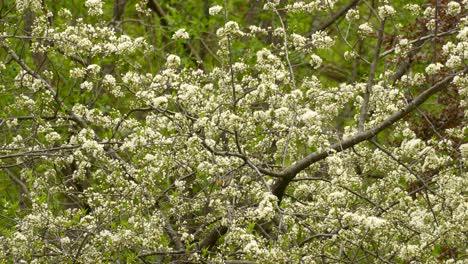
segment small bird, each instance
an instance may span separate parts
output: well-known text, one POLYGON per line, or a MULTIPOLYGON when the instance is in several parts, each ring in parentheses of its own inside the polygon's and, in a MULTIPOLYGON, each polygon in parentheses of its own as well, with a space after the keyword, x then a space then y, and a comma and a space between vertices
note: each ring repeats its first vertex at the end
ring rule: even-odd
POLYGON ((219 189, 220 188, 223 187, 223 183, 224 183, 222 179, 218 179, 217 181, 217 185, 219 189))

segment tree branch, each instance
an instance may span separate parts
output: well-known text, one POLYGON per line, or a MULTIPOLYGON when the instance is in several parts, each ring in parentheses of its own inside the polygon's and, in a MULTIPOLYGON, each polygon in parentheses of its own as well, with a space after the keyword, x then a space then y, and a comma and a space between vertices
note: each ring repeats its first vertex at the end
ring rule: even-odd
MULTIPOLYGON (((297 174, 316 162, 324 159, 332 153, 343 151, 362 142, 370 139, 389 127, 404 117, 426 101, 430 97, 436 93, 445 89, 447 86, 453 79, 455 75, 445 78, 423 92, 407 105, 406 107, 390 116, 385 120, 373 128, 358 133, 352 137, 332 145, 325 151, 312 153, 303 158, 302 160, 298 161, 281 172, 272 172, 264 169, 260 169, 261 172, 267 175, 272 175, 282 177, 275 182, 273 189, 273 194, 278 197, 280 202, 287 187, 297 174)), ((462 73, 468 72, 466 68, 462 73)))
POLYGON ((378 32, 378 36, 377 45, 376 44, 374 59, 371 66, 369 75, 364 96, 364 100, 361 109, 358 126, 358 131, 361 132, 364 130, 364 125, 368 115, 368 106, 372 90, 372 86, 374 82, 375 73, 377 69, 378 65, 380 50, 383 42, 384 36, 384 32, 385 20, 383 20, 380 25, 380 27, 378 32))
POLYGON ((333 14, 331 18, 323 23, 318 27, 314 29, 313 29, 312 33, 315 32, 324 30, 333 24, 343 16, 351 9, 356 6, 359 2, 361 0, 352 0, 350 3, 337 12, 333 14))

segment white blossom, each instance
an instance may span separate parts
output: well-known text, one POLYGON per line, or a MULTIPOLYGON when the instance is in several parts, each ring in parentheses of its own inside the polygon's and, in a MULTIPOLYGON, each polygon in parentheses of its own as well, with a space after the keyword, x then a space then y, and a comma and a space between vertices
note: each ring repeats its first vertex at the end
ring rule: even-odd
POLYGON ((307 41, 307 39, 301 35, 297 34, 293 34, 291 35, 292 39, 292 42, 295 47, 300 48, 306 45, 307 41))
POLYGON ((389 5, 385 5, 378 8, 378 10, 379 15, 382 19, 386 19, 387 18, 395 15, 396 13, 395 9, 391 6, 389 5))
POLYGON ((16 3, 16 7, 19 12, 24 12, 27 8, 31 8, 33 10, 39 10, 41 7, 41 1, 39 0, 17 0, 16 3))
POLYGON ((116 82, 115 77, 109 74, 106 74, 103 79, 103 85, 110 87, 114 87, 116 84, 116 82))
POLYGON ((321 31, 317 31, 319 32, 315 32, 311 37, 311 42, 314 47, 318 49, 327 49, 334 45, 334 40, 325 33, 327 32, 321 31))
POLYGON ((83 78, 85 76, 86 72, 86 70, 82 68, 73 68, 72 70, 71 68, 69 75, 70 73, 70 77, 77 79, 78 78, 83 78))
POLYGON ((182 28, 178 30, 173 34, 172 39, 189 39, 189 35, 184 28, 182 28))
POLYGON ((458 15, 461 11, 461 6, 458 2, 454 1, 450 1, 447 5, 447 14, 454 16, 458 15))
POLYGON ((176 55, 174 55, 172 54, 167 57, 166 64, 168 68, 177 68, 180 64, 181 60, 179 59, 181 58, 176 55))
POLYGON ((93 83, 88 81, 84 81, 82 84, 81 82, 80 89, 88 91, 91 91, 92 90, 94 85, 93 84, 93 83))
POLYGON ((403 7, 406 9, 410 11, 412 15, 417 15, 421 12, 421 8, 420 5, 416 4, 407 4, 403 7))
POLYGON ((52 132, 47 134, 45 137, 48 142, 55 142, 60 140, 61 138, 60 134, 54 131, 52 132))
POLYGON ((412 44, 410 43, 408 39, 404 38, 399 41, 395 48, 395 54, 399 56, 403 57, 407 56, 409 52, 412 48, 412 44))
POLYGON ((86 0, 85 5, 88 9, 88 14, 92 16, 95 16, 103 14, 103 12, 102 8, 103 4, 101 0, 86 0))
POLYGON ((365 22, 367 23, 360 24, 358 28, 360 32, 362 32, 364 34, 370 34, 374 31, 372 27, 371 27, 369 23, 365 22))
POLYGON ((425 70, 427 74, 432 75, 434 75, 438 73, 444 66, 443 64, 439 63, 434 63, 436 64, 431 64, 427 66, 425 70))
POLYGON ((459 148, 462 156, 468 159, 468 143, 467 143, 460 145, 460 147, 459 148))
POLYGON ((312 57, 311 58, 309 62, 311 66, 315 69, 319 68, 320 67, 322 63, 322 59, 318 55, 314 54, 310 56, 312 57))
POLYGON ((158 107, 168 102, 167 98, 165 96, 161 96, 159 97, 153 98, 152 101, 152 106, 154 107, 158 107))
POLYGON ((209 8, 209 14, 212 16, 214 16, 218 14, 223 9, 222 6, 216 5, 209 8))
POLYGON ((353 51, 346 51, 343 56, 345 60, 349 61, 350 60, 357 57, 357 54, 353 51))
POLYGON ((349 22, 358 20, 360 18, 359 11, 360 10, 354 9, 350 9, 346 14, 346 20, 350 21, 349 22))
POLYGON ((428 6, 424 11, 424 13, 423 13, 425 18, 430 19, 431 19, 435 16, 435 12, 436 12, 435 8, 431 7, 432 6, 428 6))

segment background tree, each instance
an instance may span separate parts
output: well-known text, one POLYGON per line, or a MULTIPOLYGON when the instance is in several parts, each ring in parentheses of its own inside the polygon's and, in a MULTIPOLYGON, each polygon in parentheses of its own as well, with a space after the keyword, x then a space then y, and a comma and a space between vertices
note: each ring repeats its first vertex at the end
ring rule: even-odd
POLYGON ((468 1, 367 1, 363 0, 251 1, 129 1, 125 0, 105 1, 5 0, 0 2, 0 135, 0 261, 8 263, 253 263, 411 263, 466 262, 466 234, 468 203, 466 199, 467 116, 468 1))

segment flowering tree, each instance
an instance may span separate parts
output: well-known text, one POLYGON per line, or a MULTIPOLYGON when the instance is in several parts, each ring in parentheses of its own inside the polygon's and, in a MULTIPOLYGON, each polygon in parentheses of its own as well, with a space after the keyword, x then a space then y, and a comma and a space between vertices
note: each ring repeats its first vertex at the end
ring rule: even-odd
POLYGON ((468 64, 468 1, 369 1, 363 0, 249 1, 155 1, 97 0, 73 1, 6 0, 0 2, 0 135, 0 262, 11 263, 332 263, 463 263, 467 260, 466 235, 468 204, 466 194, 468 64))

